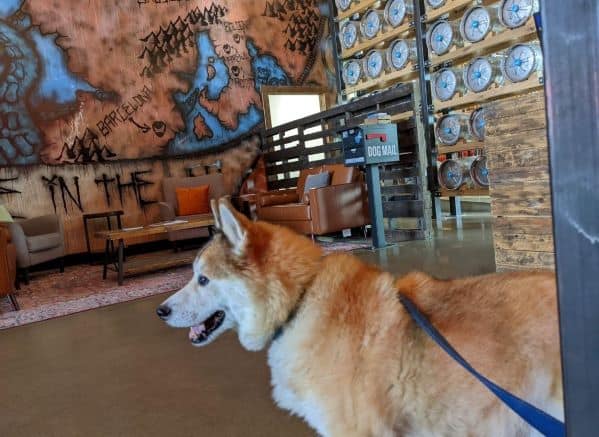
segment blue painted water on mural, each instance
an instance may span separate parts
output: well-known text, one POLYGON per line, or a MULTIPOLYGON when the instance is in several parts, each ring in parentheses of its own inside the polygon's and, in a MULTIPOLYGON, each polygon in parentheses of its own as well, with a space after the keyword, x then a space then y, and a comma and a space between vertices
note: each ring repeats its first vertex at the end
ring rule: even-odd
POLYGON ((76 101, 76 94, 78 90, 92 92, 94 88, 68 71, 64 53, 56 43, 56 35, 42 35, 38 28, 32 27, 30 18, 27 14, 15 15, 22 5, 22 0, 0 0, 0 36, 4 49, 4 56, 0 56, 0 72, 5 72, 0 88, 0 113, 5 114, 9 122, 4 128, 0 140, 0 165, 15 164, 19 165, 39 163, 39 151, 41 147, 40 133, 32 118, 39 104, 47 100, 55 104, 68 104, 76 101))
POLYGON ((19 10, 24 0, 0 0, 0 18, 7 18, 14 14, 18 10, 19 10))
POLYGON ((68 70, 63 50, 60 49, 56 43, 57 34, 46 35, 42 35, 38 29, 30 29, 30 35, 36 46, 42 65, 40 80, 39 85, 32 98, 32 103, 36 104, 42 101, 51 101, 54 103, 63 104, 76 102, 76 91, 94 92, 96 89, 84 81, 78 78, 68 70))
MULTIPOLYGON (((222 59, 217 55, 214 45, 206 31, 197 35, 198 59, 198 66, 188 93, 175 93, 174 98, 184 118, 185 124, 185 131, 178 133, 175 138, 169 145, 168 154, 180 154, 191 153, 209 149, 229 142, 248 132, 263 120, 263 112, 254 104, 249 106, 247 112, 239 114, 237 129, 227 129, 217 117, 201 105, 196 96, 205 90, 207 99, 217 100, 229 83, 230 79, 228 68, 222 59), (194 131, 195 121, 198 117, 202 118, 212 134, 210 138, 198 139, 194 131), (213 77, 209 77, 209 67, 214 71, 213 77)), ((247 45, 256 79, 256 88, 265 83, 273 83, 290 84, 289 78, 273 57, 269 55, 260 55, 252 42, 248 40, 247 45)))
POLYGON ((255 46, 252 40, 248 39, 247 44, 248 53, 252 59, 251 63, 255 81, 255 88, 259 91, 262 85, 282 86, 291 84, 289 77, 278 63, 275 57, 269 55, 259 54, 258 50, 255 46))
MULTIPOLYGON (((38 152, 40 144, 39 133, 31 117, 26 98, 35 87, 39 73, 35 50, 21 28, 16 27, 8 21, 0 20, 0 39, 2 43, 3 52, 0 56, 0 69, 2 80, 0 84, 0 115, 4 121, 0 134, 0 165, 17 164, 33 164, 39 160, 38 152)), ((26 24, 26 20, 20 20, 26 24)))

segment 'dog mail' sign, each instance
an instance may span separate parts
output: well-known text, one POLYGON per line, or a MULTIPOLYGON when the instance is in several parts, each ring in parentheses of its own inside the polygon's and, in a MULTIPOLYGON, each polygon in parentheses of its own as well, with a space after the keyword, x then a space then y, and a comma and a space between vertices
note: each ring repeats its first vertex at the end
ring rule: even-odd
POLYGON ((371 164, 386 163, 399 161, 399 149, 397 127, 395 124, 386 123, 388 124, 378 124, 366 125, 362 126, 365 139, 365 164, 371 164))

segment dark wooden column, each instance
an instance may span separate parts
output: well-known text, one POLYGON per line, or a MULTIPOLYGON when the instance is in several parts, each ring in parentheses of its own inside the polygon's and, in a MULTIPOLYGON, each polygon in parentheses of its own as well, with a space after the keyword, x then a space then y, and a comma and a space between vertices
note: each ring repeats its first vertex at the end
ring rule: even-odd
POLYGON ((567 430, 570 436, 596 436, 599 429, 599 166, 599 34, 597 27, 599 20, 599 3, 595 0, 542 0, 543 34, 546 76, 546 94, 556 260, 558 282, 567 430))

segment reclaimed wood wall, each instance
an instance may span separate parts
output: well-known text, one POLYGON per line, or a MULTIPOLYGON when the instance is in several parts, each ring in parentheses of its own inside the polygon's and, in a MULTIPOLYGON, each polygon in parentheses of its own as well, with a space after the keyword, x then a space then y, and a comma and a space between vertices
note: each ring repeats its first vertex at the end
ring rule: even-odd
POLYGON ((552 217, 544 91, 543 90, 492 102, 486 106, 486 147, 490 177, 490 187, 491 205, 494 222, 493 227, 496 264, 497 271, 528 269, 554 269, 554 251, 552 231, 552 217))
MULTIPOLYGON (((124 161, 104 164, 50 166, 44 165, 25 167, 0 168, 0 202, 4 203, 13 216, 29 218, 49 214, 57 214, 62 220, 65 233, 65 245, 67 254, 84 253, 86 248, 82 217, 83 213, 93 213, 111 210, 124 210, 123 226, 128 227, 150 224, 159 221, 159 207, 154 202, 163 200, 161 180, 168 176, 186 176, 185 168, 197 164, 213 164, 217 159, 222 161, 226 192, 232 193, 238 188, 244 174, 259 152, 259 138, 255 137, 250 140, 244 141, 237 147, 220 154, 209 155, 199 158, 124 161), (131 186, 122 188, 122 202, 116 179, 118 175, 122 185, 131 184, 135 172, 143 172, 136 177, 151 184, 140 186, 138 195, 131 186), (58 178, 62 178, 70 194, 62 190, 58 178), (101 180, 104 174, 109 181, 106 191, 101 180), (107 189, 110 200, 106 194, 107 189)), ((97 230, 106 229, 106 220, 89 221, 90 236, 97 230)), ((93 250, 103 251, 103 242, 92 238, 93 250)), ((204 167, 193 169, 195 175, 205 174, 204 167)), ((131 240, 129 245, 153 240, 149 238, 142 240, 131 240)))

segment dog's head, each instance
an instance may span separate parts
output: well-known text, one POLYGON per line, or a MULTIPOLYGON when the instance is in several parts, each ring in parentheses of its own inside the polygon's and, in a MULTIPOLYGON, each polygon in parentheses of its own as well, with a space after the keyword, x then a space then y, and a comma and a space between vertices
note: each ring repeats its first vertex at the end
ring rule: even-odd
POLYGON ((193 264, 193 276, 187 285, 163 302, 157 310, 157 314, 170 326, 190 328, 189 337, 194 346, 208 345, 229 328, 237 330, 240 342, 247 350, 260 350, 269 342, 278 326, 284 323, 303 290, 314 274, 322 251, 309 240, 281 227, 261 222, 252 222, 235 210, 228 201, 211 202, 217 232, 210 242, 199 252, 193 264))

